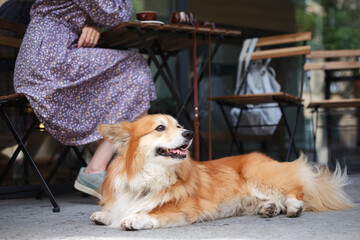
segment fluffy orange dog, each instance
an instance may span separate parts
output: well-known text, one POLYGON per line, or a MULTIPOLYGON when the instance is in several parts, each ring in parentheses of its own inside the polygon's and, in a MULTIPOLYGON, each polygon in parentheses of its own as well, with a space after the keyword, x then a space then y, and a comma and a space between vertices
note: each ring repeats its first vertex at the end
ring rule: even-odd
POLYGON ((102 135, 113 144, 119 153, 109 166, 102 188, 102 211, 96 212, 91 216, 91 220, 97 224, 103 224, 126 230, 133 230, 176 226, 213 219, 239 215, 249 215, 258 214, 264 217, 272 217, 282 213, 290 217, 298 217, 304 210, 313 211, 321 211, 343 209, 352 207, 353 203, 342 190, 347 180, 346 173, 342 174, 338 168, 333 174, 326 168, 321 168, 308 164, 304 156, 293 162, 280 163, 260 153, 253 153, 240 156, 228 157, 214 161, 196 162, 191 159, 187 150, 192 142, 193 134, 179 125, 175 119, 167 115, 149 115, 132 122, 124 122, 114 125, 101 125, 99 129, 102 135))

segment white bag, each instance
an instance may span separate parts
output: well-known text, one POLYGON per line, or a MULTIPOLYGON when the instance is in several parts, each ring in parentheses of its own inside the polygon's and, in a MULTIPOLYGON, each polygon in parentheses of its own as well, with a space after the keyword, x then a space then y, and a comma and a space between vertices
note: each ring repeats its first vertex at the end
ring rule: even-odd
MULTIPOLYGON (((238 69, 236 82, 235 95, 252 94, 271 93, 280 91, 280 86, 275 78, 275 71, 269 67, 270 59, 269 59, 264 63, 260 60, 250 62, 251 57, 257 42, 257 38, 245 40, 242 50, 239 57, 238 69), (242 73, 243 63, 244 65, 244 73, 242 73), (246 55, 247 53, 245 61, 244 60, 245 53, 246 55)), ((274 133, 282 115, 281 111, 277 103, 264 104, 254 105, 248 104, 242 113, 239 125, 238 133, 246 135, 270 135, 274 133), (265 125, 275 125, 273 126, 263 126, 265 125), (250 126, 248 127, 240 127, 242 126, 250 126)), ((230 113, 234 126, 236 126, 241 109, 235 107, 231 109, 230 113)))

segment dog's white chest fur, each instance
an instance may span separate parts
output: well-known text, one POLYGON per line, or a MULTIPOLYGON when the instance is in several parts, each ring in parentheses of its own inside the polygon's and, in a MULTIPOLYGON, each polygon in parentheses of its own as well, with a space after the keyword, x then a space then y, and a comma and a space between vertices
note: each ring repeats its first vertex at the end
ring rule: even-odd
POLYGON ((172 179, 167 170, 159 165, 155 164, 145 164, 142 170, 129 182, 125 177, 117 177, 113 182, 115 185, 115 189, 118 189, 114 203, 109 211, 109 220, 111 227, 119 227, 124 218, 131 215, 150 211, 160 204, 161 199, 155 197, 156 193, 174 183, 177 179, 172 179))
POLYGON ((167 187, 168 187, 176 182, 176 178, 172 177, 174 175, 168 172, 172 169, 164 168, 161 164, 145 164, 142 169, 132 180, 128 182, 128 185, 132 191, 137 192, 157 192, 167 187))

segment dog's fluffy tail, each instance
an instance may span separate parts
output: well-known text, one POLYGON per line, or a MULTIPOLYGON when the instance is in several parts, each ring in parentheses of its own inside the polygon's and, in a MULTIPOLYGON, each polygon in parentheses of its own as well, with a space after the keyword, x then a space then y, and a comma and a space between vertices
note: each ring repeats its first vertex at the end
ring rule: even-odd
POLYGON ((328 167, 321 167, 307 163, 307 159, 304 154, 301 154, 300 158, 295 161, 300 166, 300 177, 302 182, 304 195, 304 202, 307 211, 323 211, 344 209, 354 207, 354 204, 348 195, 344 192, 343 187, 350 183, 347 174, 346 168, 342 171, 339 164, 337 164, 335 171, 331 172, 328 167))

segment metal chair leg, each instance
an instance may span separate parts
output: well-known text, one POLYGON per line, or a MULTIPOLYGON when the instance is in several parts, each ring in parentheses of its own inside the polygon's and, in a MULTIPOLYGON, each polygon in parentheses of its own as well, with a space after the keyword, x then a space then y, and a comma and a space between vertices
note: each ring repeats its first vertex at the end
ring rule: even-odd
MULTIPOLYGON (((231 135, 232 139, 232 142, 236 142, 235 143, 239 152, 242 152, 242 146, 237 143, 236 138, 236 133, 234 133, 233 128, 228 118, 224 109, 223 105, 218 103, 218 105, 219 105, 224 118, 227 126, 231 135)), ((231 155, 232 151, 232 146, 230 149, 229 147, 229 151, 228 155, 231 155)))
POLYGON ((3 107, 1 103, 0 105, 0 111, 4 119, 16 141, 20 147, 25 156, 25 159, 27 159, 32 169, 38 178, 45 192, 53 206, 53 212, 59 212, 60 208, 52 193, 47 184, 44 180, 41 174, 36 166, 27 149, 17 133, 14 126, 12 124, 3 107))
MULTIPOLYGON (((240 108, 240 112, 234 129, 233 132, 232 136, 235 136, 232 139, 232 141, 230 145, 229 151, 229 155, 233 154, 232 153, 233 145, 236 144, 237 144, 236 137, 237 133, 237 129, 239 128, 240 123, 244 108, 240 108)), ((243 146, 241 142, 241 145, 237 145, 238 147, 238 152, 241 153, 243 152, 243 146)))
POLYGON ((302 106, 300 103, 297 107, 297 111, 296 115, 295 120, 292 131, 291 133, 289 146, 286 158, 286 160, 284 160, 288 162, 290 157, 291 150, 294 143, 295 133, 297 128, 299 113, 300 115, 300 111, 302 107, 302 106))
MULTIPOLYGON (((313 110, 312 113, 313 115, 315 112, 315 123, 312 122, 313 130, 313 149, 314 147, 313 154, 313 161, 316 162, 317 162, 317 155, 316 142, 316 138, 318 125, 318 121, 319 115, 318 110, 317 108, 313 110)), ((310 118, 313 119, 313 118, 314 117, 310 118)))
MULTIPOLYGON (((57 160, 55 164, 47 177, 45 181, 48 185, 52 179, 58 169, 63 162, 66 156, 70 149, 70 148, 68 145, 57 160)), ((43 193, 43 189, 40 189, 35 197, 39 199, 43 193)))
MULTIPOLYGON (((18 146, 10 159, 4 169, 0 177, 0 184, 2 183, 10 169, 14 163, 17 157, 21 150, 21 148, 22 147, 18 146)), ((27 140, 35 126, 38 121, 36 117, 35 116, 32 122, 26 132, 22 140, 23 143, 26 143, 27 140)))
MULTIPOLYGON (((66 147, 56 162, 50 173, 46 179, 46 183, 49 184, 49 182, 50 182, 57 171, 58 169, 64 161, 66 156, 71 148, 72 149, 73 149, 79 161, 82 166, 87 166, 87 164, 82 155, 76 146, 66 146, 66 147)), ((38 193, 36 197, 39 198, 40 198, 43 192, 42 188, 38 193)))
POLYGON ((81 165, 85 167, 87 166, 87 164, 84 158, 83 157, 83 156, 79 150, 77 146, 71 146, 71 147, 77 156, 78 159, 81 165))
MULTIPOLYGON (((284 110, 282 106, 279 103, 279 107, 282 113, 283 118, 285 125, 287 131, 290 138, 291 138, 292 134, 292 130, 291 132, 290 127, 288 120, 287 122, 287 118, 284 110)), ((289 148, 293 148, 293 150, 296 154, 297 150, 297 148, 295 143, 293 140, 292 145, 289 145, 289 148)))

